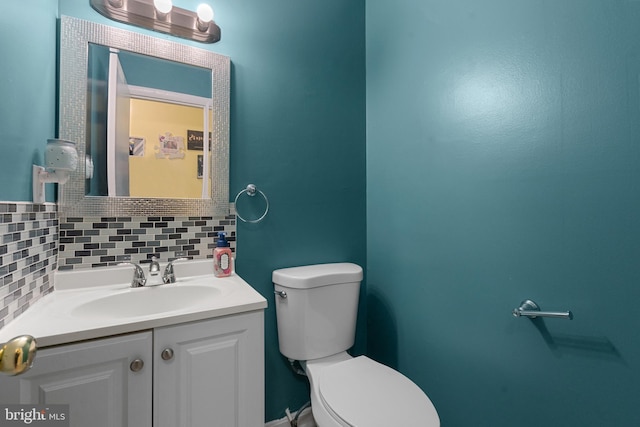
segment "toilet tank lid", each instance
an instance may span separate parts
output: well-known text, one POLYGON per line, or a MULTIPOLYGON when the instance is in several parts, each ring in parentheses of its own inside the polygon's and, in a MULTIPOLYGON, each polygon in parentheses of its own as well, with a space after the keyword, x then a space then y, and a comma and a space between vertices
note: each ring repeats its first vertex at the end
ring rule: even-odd
POLYGON ((286 268, 273 271, 272 276, 273 283, 284 287, 300 289, 306 289, 335 284, 358 282, 362 280, 363 276, 363 270, 359 265, 351 263, 332 263, 328 264, 323 264, 286 268))

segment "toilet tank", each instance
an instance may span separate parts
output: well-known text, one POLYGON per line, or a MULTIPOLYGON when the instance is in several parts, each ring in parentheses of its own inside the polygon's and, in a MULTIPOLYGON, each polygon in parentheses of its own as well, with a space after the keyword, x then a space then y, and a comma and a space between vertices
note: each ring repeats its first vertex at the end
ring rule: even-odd
POLYGON ((350 263, 332 263, 297 267, 275 270, 272 275, 272 279, 276 293, 275 299, 280 352, 289 359, 300 360, 313 360, 345 351, 354 345, 359 293, 363 272, 360 266, 350 263), (283 294, 277 295, 282 291, 286 292, 286 299, 283 294))

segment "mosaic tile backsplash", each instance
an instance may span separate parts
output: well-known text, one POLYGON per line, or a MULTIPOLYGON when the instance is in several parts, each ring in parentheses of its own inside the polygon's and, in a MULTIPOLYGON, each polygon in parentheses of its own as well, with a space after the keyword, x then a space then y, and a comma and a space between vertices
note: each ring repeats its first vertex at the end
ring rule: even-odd
POLYGON ((151 258, 156 257, 162 263, 181 257, 194 259, 211 258, 218 232, 225 232, 231 248, 235 252, 236 241, 235 228, 235 216, 231 215, 222 220, 209 217, 177 217, 169 216, 127 217, 60 217, 59 270, 99 267, 113 265, 126 261, 130 261, 142 264, 151 262, 151 258))
POLYGON ((54 272, 57 268, 63 270, 109 266, 125 261, 131 261, 142 264, 149 263, 154 255, 160 262, 166 262, 182 256, 193 259, 211 258, 218 232, 225 232, 233 253, 236 247, 236 215, 230 215, 224 219, 214 219, 210 217, 189 217, 157 216, 135 217, 59 217, 55 203, 38 204, 15 202, 0 202, 0 328, 18 316, 43 296, 54 290, 54 272))
POLYGON ((56 205, 52 203, 41 204, 0 202, 0 233, 2 240, 0 247, 0 321, 0 328, 19 315, 41 297, 53 291, 53 273, 57 266, 58 244, 58 222, 56 205))

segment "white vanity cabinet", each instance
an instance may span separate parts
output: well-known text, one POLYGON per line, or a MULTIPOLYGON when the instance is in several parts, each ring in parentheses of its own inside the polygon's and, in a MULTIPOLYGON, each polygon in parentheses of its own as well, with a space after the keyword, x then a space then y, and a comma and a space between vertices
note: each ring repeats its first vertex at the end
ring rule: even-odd
POLYGON ((264 425, 264 363, 263 310, 156 328, 151 330, 42 349, 37 353, 33 368, 20 376, 0 378, 0 403, 70 404, 70 426, 76 427, 255 427, 264 425))
POLYGON ((154 427, 256 427, 264 425, 264 359, 263 312, 259 311, 209 320, 154 329, 154 427))
POLYGON ((29 404, 69 404, 69 415, 70 425, 74 427, 150 427, 152 418, 152 331, 138 333, 43 349, 38 351, 33 367, 25 373, 14 377, 0 377, 0 401, 4 404, 14 403, 29 404), (143 364, 139 370, 140 360, 143 364), (138 371, 132 371, 132 367, 138 371))

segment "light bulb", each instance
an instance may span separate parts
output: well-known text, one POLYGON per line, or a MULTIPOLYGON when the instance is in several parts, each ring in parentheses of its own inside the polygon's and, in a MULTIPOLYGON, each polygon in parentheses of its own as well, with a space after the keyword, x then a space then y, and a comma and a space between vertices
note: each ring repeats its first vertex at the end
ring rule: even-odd
POLYGON ((196 11, 197 13, 198 19, 204 23, 208 23, 213 20, 214 17, 214 13, 212 7, 207 4, 202 3, 198 6, 196 11))
POLYGON ((164 15, 168 14, 172 9, 172 1, 170 0, 154 0, 154 5, 156 9, 159 14, 164 15))

